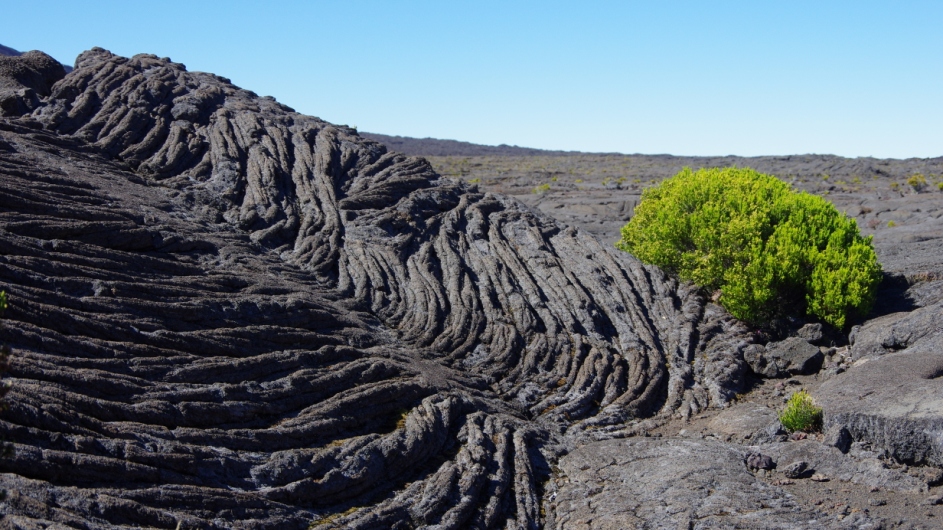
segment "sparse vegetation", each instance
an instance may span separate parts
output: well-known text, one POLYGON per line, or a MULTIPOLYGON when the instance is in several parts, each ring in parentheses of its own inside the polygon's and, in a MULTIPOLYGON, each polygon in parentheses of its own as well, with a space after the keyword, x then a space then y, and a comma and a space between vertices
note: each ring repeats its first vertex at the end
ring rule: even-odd
POLYGON ((779 415, 779 420, 787 431, 792 432, 802 431, 803 432, 811 432, 821 429, 822 419, 822 409, 815 405, 814 401, 811 396, 804 390, 799 390, 791 395, 784 409, 779 415))
POLYGON ((311 523, 308 528, 311 530, 318 528, 322 528, 326 526, 329 528, 336 528, 336 521, 353 514, 362 508, 359 506, 353 506, 342 512, 329 515, 311 523))
POLYGON ((892 228, 896 226, 897 225, 895 221, 893 220, 889 220, 887 224, 888 229, 889 228, 892 228))
POLYGON ((399 430, 405 428, 407 418, 409 414, 409 409, 402 409, 399 413, 399 417, 396 423, 396 429, 399 430))
POLYGON ((861 236, 854 220, 842 214, 830 203, 821 197, 792 191, 786 183, 750 169, 703 169, 695 172, 687 168, 658 186, 645 190, 632 220, 622 228, 622 237, 617 247, 703 287, 708 292, 720 290, 719 302, 738 319, 760 325, 783 313, 802 312, 816 317, 838 328, 843 328, 851 317, 866 314, 872 306, 881 274, 870 238, 861 236))
POLYGON ((537 186, 532 190, 532 193, 537 194, 544 193, 550 190, 550 184, 545 183, 537 186))
POLYGON ((924 175, 918 173, 911 176, 906 182, 918 193, 925 189, 927 185, 927 181, 924 175))

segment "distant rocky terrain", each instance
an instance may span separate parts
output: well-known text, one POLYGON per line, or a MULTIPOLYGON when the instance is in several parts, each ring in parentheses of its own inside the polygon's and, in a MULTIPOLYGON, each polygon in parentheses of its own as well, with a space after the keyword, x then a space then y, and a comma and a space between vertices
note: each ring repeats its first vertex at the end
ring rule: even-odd
POLYGON ((795 177, 811 187, 832 186, 830 197, 870 226, 887 273, 879 307, 848 336, 798 319, 766 331, 747 328, 697 290, 613 248, 611 229, 629 217, 639 190, 678 163, 606 177, 503 168, 510 157, 464 161, 416 158, 238 87, 223 78, 147 54, 126 59, 97 48, 80 55, 71 74, 40 51, 0 60, 0 286, 11 297, 2 332, 13 349, 8 410, 0 414, 0 433, 15 443, 16 455, 0 461, 3 525, 12 528, 735 528, 932 528, 942 515, 942 391, 939 384, 943 282, 939 160, 886 162, 926 172, 930 183, 922 192, 889 185, 911 173, 852 177, 795 177), (787 391, 806 385, 826 409, 825 434, 791 440, 780 430, 775 413, 787 391))
POLYGON ((0 56, 18 56, 22 53, 14 49, 6 46, 0 45, 0 56))
POLYGON ((415 138, 380 134, 376 133, 362 132, 360 136, 382 143, 390 149, 407 155, 427 157, 438 156, 561 156, 580 153, 561 151, 552 151, 508 145, 489 146, 454 140, 445 140, 430 138, 415 138))
MULTIPOLYGON (((14 57, 23 55, 23 52, 14 49, 6 46, 0 45, 0 56, 10 56, 14 57)), ((73 66, 66 65, 62 65, 66 73, 71 72, 73 66)))

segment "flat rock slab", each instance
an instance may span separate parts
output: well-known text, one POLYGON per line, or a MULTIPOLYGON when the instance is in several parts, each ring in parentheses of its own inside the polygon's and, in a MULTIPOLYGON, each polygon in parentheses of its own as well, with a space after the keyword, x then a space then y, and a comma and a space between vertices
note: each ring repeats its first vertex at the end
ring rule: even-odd
MULTIPOLYGON (((854 343, 851 348, 852 357, 857 360, 869 357, 879 356, 904 350, 943 353, 943 301, 939 301, 934 304, 916 309, 911 312, 900 312, 887 315, 870 321, 854 332, 854 343)), ((927 284, 926 291, 932 291, 933 284, 927 284)))
POLYGON ((792 495, 757 478, 744 464, 745 448, 714 441, 672 438, 659 440, 643 439, 607 440, 583 446, 560 460, 560 472, 548 487, 549 493, 547 528, 572 529, 679 528, 709 529, 720 528, 764 528, 769 529, 822 528, 877 528, 876 523, 863 514, 855 514, 842 520, 799 504, 792 495))
POLYGON ((851 370, 827 380, 813 396, 824 410, 825 428, 840 424, 848 429, 854 439, 870 442, 873 446, 885 449, 894 457, 903 462, 943 466, 943 378, 943 354, 940 350, 926 351, 916 348, 897 353, 860 360, 851 370))
POLYGON ((736 438, 745 439, 764 429, 777 420, 778 416, 776 411, 766 406, 750 403, 734 405, 719 414, 710 422, 708 427, 712 432, 732 436, 736 438))

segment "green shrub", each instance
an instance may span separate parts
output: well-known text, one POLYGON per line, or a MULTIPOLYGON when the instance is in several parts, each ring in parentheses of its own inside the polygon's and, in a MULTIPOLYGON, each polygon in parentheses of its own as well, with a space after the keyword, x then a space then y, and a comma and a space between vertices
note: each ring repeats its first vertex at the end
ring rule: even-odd
POLYGON ((779 420, 788 432, 804 431, 807 432, 821 429, 822 417, 822 409, 816 406, 811 396, 805 390, 801 390, 792 394, 787 402, 785 409, 779 415, 779 420))
POLYGON ((882 273, 869 238, 862 237, 854 220, 842 214, 830 203, 821 197, 792 191, 786 183, 750 169, 703 169, 696 172, 686 168, 656 187, 645 190, 630 222, 623 227, 617 247, 711 291, 721 290, 720 303, 737 318, 751 323, 762 324, 783 313, 804 312, 842 329, 851 316, 867 314, 872 305, 882 273))
POLYGON ((551 187, 550 184, 545 183, 537 186, 532 190, 532 193, 537 194, 544 193, 550 190, 551 187))
POLYGON ((906 182, 917 192, 922 191, 927 185, 927 181, 924 175, 918 173, 911 176, 906 182))

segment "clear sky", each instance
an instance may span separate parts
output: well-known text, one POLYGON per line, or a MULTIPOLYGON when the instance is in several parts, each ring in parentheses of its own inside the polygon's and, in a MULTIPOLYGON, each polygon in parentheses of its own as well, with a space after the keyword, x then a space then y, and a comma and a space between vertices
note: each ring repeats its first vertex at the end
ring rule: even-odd
POLYGON ((821 153, 899 158, 943 156, 943 1, 714 1, 580 2, 532 1, 341 1, 215 2, 192 0, 67 2, 44 0, 40 9, 34 1, 5 2, 0 23, 0 44, 20 50, 40 49, 69 65, 82 50, 98 45, 120 55, 151 53, 232 79, 235 84, 275 98, 301 112, 370 132, 566 150, 687 155, 759 155, 821 153))

